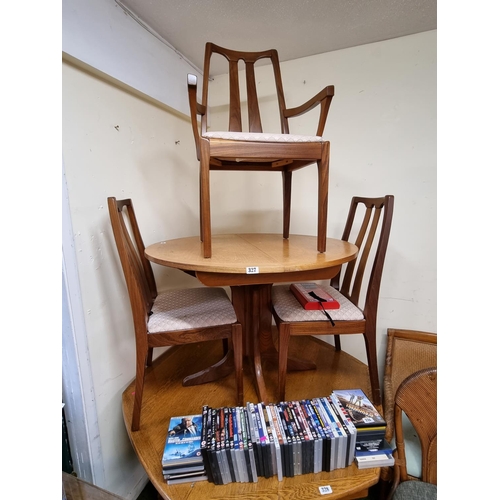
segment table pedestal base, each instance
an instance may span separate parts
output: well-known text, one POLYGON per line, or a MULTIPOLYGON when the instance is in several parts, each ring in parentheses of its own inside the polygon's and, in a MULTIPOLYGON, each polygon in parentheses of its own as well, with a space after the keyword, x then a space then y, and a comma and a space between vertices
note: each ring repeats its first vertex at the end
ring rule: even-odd
MULTIPOLYGON (((257 285, 231 286, 232 300, 238 319, 243 327, 243 337, 244 355, 249 359, 252 369, 256 386, 256 390, 260 401, 269 404, 269 399, 264 380, 262 369, 263 360, 268 360, 277 364, 278 360, 278 353, 273 343, 272 334, 271 292, 272 284, 259 284, 257 285)), ((219 362, 206 369, 184 378, 183 385, 188 386, 196 385, 214 381, 230 374, 234 369, 234 362, 231 348, 219 362)), ((315 363, 294 358, 289 358, 287 366, 289 371, 308 370, 317 368, 315 363)))

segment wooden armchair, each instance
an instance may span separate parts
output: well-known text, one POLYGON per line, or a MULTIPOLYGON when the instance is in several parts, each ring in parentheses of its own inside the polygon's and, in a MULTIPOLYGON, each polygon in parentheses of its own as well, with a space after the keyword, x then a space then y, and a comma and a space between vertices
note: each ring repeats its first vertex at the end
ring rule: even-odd
POLYGON ((235 404, 243 405, 242 336, 242 326, 237 320, 232 304, 223 288, 211 288, 207 287, 172 290, 158 293, 151 264, 144 256, 144 246, 131 199, 117 200, 113 197, 108 197, 108 206, 113 232, 128 291, 134 325, 136 345, 136 372, 134 404, 131 429, 136 432, 140 427, 140 416, 146 366, 151 364, 153 348, 186 344, 218 339, 231 339, 233 348, 236 380, 236 393, 235 404))
POLYGON ((411 375, 400 384, 395 397, 394 412, 394 419, 396 439, 394 478, 388 500, 435 500, 437 496, 437 368, 433 367, 421 370, 411 375), (408 418, 417 432, 421 448, 421 461, 422 475, 420 480, 416 480, 408 474, 406 458, 405 443, 406 442, 403 427, 403 412, 408 418))
POLYGON ((378 198, 353 197, 351 203, 342 239, 355 244, 359 249, 356 259, 344 265, 341 284, 339 275, 332 279, 329 286, 321 285, 324 290, 340 303, 340 308, 327 311, 333 321, 326 319, 322 311, 305 310, 290 291, 288 285, 276 285, 272 287, 273 314, 278 330, 279 358, 278 381, 279 401, 285 400, 285 390, 288 347, 291 335, 334 335, 336 351, 341 349, 340 335, 349 334, 363 334, 365 343, 371 386, 371 400, 376 406, 381 404, 380 386, 377 363, 376 344, 376 333, 378 300, 382 275, 392 222, 394 199, 392 195, 378 198))
POLYGON ((278 55, 275 49, 259 52, 243 52, 226 49, 208 42, 205 51, 202 99, 201 105, 197 99, 197 77, 188 74, 188 92, 192 125, 198 159, 200 163, 200 231, 204 257, 211 258, 211 229, 209 175, 211 170, 267 171, 282 173, 283 193, 283 238, 289 238, 292 172, 313 163, 318 166, 318 212, 317 247, 319 252, 324 252, 326 247, 329 159, 329 142, 321 137, 323 133, 331 100, 334 94, 334 86, 328 86, 301 106, 286 108, 278 55), (229 123, 227 131, 208 131, 208 93, 211 56, 216 53, 226 58, 229 64, 229 123), (266 58, 270 59, 274 71, 281 128, 281 133, 263 133, 254 67, 256 62, 266 58), (288 119, 306 113, 317 105, 321 105, 316 135, 290 135, 288 119), (245 66, 248 115, 248 132, 243 132, 238 65, 239 60, 243 60, 245 66), (198 124, 198 116, 201 116, 201 130, 198 124))

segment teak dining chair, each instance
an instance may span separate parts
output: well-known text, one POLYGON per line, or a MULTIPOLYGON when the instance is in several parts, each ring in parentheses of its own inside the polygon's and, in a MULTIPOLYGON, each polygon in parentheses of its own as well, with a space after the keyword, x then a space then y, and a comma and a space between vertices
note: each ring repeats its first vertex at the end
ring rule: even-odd
POLYGON ((336 350, 341 350, 340 335, 347 334, 363 334, 365 343, 371 386, 371 400, 376 406, 381 404, 380 386, 377 365, 376 342, 377 314, 380 285, 392 222, 394 199, 393 195, 377 198, 353 197, 351 202, 342 240, 354 243, 359 249, 356 259, 345 264, 342 273, 342 281, 340 285, 340 273, 330 281, 330 285, 319 285, 340 303, 340 308, 327 310, 333 322, 325 318, 323 311, 305 310, 289 289, 289 285, 276 285, 272 287, 273 314, 278 330, 279 367, 278 372, 278 391, 280 400, 285 400, 285 389, 287 369, 287 356, 290 337, 294 335, 334 335, 336 350), (360 227, 354 236, 354 227, 360 227), (368 274, 369 280, 364 279, 368 274))
POLYGON ((404 380, 399 387, 395 396, 394 413, 394 419, 396 439, 394 478, 391 490, 388 497, 389 500, 433 500, 437 498, 437 367, 431 367, 416 372, 404 380), (404 432, 403 425, 403 411, 417 432, 421 447, 422 473, 421 480, 416 480, 409 476, 407 469, 404 432))
POLYGON ((259 52, 244 52, 227 49, 208 42, 205 48, 202 101, 197 101, 197 76, 188 74, 188 92, 192 125, 198 159, 200 163, 200 236, 203 243, 203 255, 208 259, 211 255, 210 170, 265 171, 282 172, 283 198, 283 238, 289 238, 291 200, 292 172, 316 162, 318 169, 318 222, 317 247, 319 252, 326 251, 326 243, 329 161, 329 141, 324 140, 322 136, 334 90, 334 86, 328 86, 301 106, 290 108, 286 107, 277 50, 273 49, 259 52), (210 64, 213 53, 227 58, 229 66, 229 123, 227 131, 208 131, 210 64), (281 133, 263 133, 255 75, 255 62, 268 58, 273 67, 281 127, 281 133), (321 105, 316 135, 290 135, 288 119, 308 112, 317 106, 321 105), (248 122, 248 132, 243 131, 238 65, 241 59, 244 63, 246 74, 246 83, 248 122), (201 116, 201 129, 198 124, 198 116, 201 116))
POLYGON ((140 416, 146 366, 151 365, 153 348, 159 347, 179 345, 219 339, 231 339, 233 348, 236 380, 236 404, 243 405, 242 338, 242 328, 236 317, 232 304, 223 288, 192 288, 166 291, 158 293, 151 264, 144 255, 144 243, 140 232, 131 199, 118 200, 114 197, 108 197, 108 206, 114 237, 128 290, 134 325, 136 344, 136 375, 134 404, 131 429, 136 432, 140 427, 140 416))

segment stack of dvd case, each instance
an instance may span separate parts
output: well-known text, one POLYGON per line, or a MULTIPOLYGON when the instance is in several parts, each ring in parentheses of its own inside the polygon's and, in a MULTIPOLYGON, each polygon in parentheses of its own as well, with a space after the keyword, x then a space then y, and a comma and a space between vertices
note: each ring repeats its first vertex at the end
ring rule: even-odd
POLYGON ((337 397, 332 394, 331 396, 269 404, 248 402, 245 407, 229 407, 213 408, 207 405, 202 408, 203 423, 200 448, 208 481, 218 484, 227 484, 233 482, 257 482, 259 477, 269 478, 276 475, 280 482, 283 478, 324 471, 331 471, 349 466, 354 462, 357 430, 337 397))
POLYGON ((384 438, 386 422, 363 392, 358 389, 334 391, 328 396, 302 400, 295 400, 269 404, 248 402, 245 406, 214 408, 204 404, 201 415, 171 417, 162 460, 164 478, 169 484, 205 480, 217 484, 257 482, 259 477, 269 478, 276 475, 280 482, 284 478, 323 471, 327 472, 348 467, 356 460, 359 468, 376 467, 393 459, 384 438))
POLYGON ((169 484, 207 480, 208 478, 201 451, 201 435, 203 427, 202 415, 186 415, 184 416, 172 417, 170 420, 162 458, 162 468, 165 481, 169 484))
POLYGON ((208 481, 218 484, 227 484, 233 482, 257 482, 256 460, 254 454, 253 443, 249 435, 250 429, 248 423, 248 415, 245 407, 229 407, 213 408, 206 405, 202 408, 203 421, 201 447, 201 452, 207 473, 208 481))
POLYGON ((345 412, 349 417, 357 429, 358 433, 358 441, 363 441, 367 439, 378 438, 384 438, 386 431, 387 424, 385 420, 366 395, 361 389, 350 389, 346 390, 334 390, 330 396, 336 397, 342 406, 345 412))
POLYGON ((350 419, 357 429, 357 434, 355 454, 355 461, 360 469, 375 467, 390 466, 394 465, 394 460, 390 444, 385 439, 386 421, 361 389, 351 389, 333 391, 331 396, 337 398, 338 402, 342 405, 344 412, 350 419))

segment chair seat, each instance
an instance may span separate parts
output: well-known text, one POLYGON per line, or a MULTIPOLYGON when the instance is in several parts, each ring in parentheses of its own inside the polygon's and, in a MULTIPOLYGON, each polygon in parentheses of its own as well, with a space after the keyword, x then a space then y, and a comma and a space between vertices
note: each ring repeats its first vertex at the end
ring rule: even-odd
POLYGON ((237 319, 231 303, 223 288, 191 288, 179 290, 170 290, 159 293, 152 307, 152 313, 148 322, 148 333, 157 333, 169 331, 202 328, 235 323, 237 319))
POLYGON ((300 143, 321 142, 325 142, 323 138, 319 136, 284 134, 255 133, 245 132, 216 131, 211 132, 207 132, 202 136, 209 139, 217 139, 252 142, 267 142, 290 143, 300 143))
POLYGON ((433 484, 420 481, 406 481, 400 484, 399 484, 394 493, 393 500, 437 500, 437 486, 433 484))
MULTIPOLYGON (((326 317, 321 310, 305 310, 289 289, 289 285, 276 285, 272 287, 272 298, 273 306, 277 315, 285 322, 318 321, 325 321, 326 317)), ((327 310, 333 320, 355 321, 364 319, 363 312, 334 288, 328 285, 322 285, 318 285, 340 303, 340 308, 327 310)))

